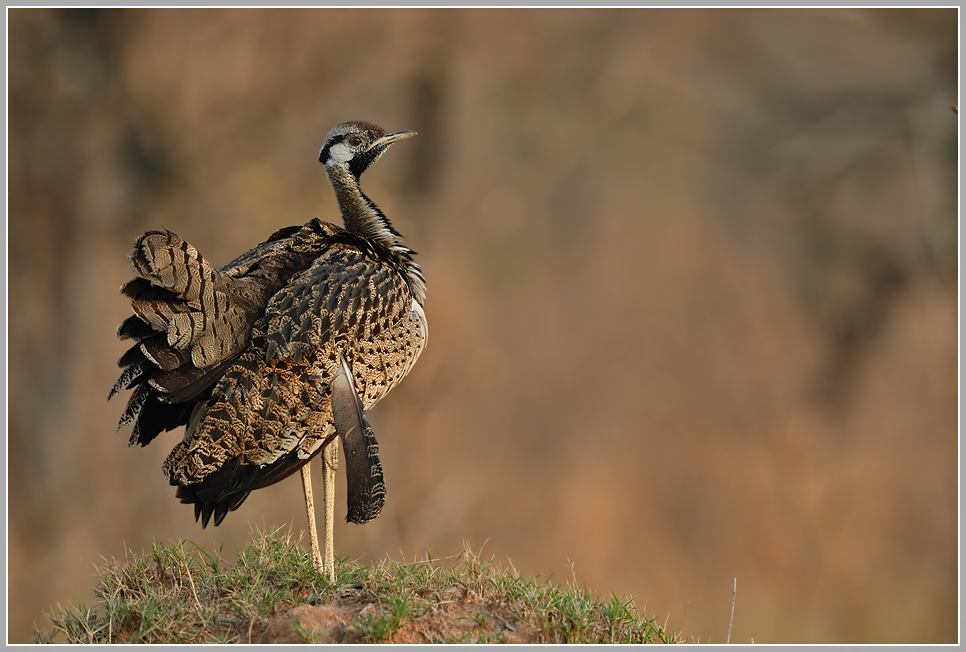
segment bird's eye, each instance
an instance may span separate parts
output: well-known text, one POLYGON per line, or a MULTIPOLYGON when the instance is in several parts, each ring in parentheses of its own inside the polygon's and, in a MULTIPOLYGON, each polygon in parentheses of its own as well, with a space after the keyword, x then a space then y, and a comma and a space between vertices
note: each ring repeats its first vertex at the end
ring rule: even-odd
POLYGON ((354 147, 357 147, 361 145, 363 141, 360 137, 356 136, 351 136, 348 140, 349 144, 354 147))

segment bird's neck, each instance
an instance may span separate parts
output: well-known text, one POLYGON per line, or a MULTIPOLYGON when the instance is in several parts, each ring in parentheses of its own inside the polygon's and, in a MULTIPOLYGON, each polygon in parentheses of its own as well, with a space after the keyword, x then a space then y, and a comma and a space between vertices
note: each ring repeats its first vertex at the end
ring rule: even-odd
POLYGON ((334 190, 346 230, 384 248, 402 265, 414 296, 422 306, 425 298, 425 281, 418 266, 412 257, 415 253, 404 244, 401 234, 394 228, 389 220, 376 204, 361 191, 358 178, 347 169, 340 166, 326 166, 327 173, 334 190))
POLYGON ((346 229, 353 234, 361 236, 372 242, 391 248, 400 242, 400 234, 394 230, 388 219, 373 201, 362 193, 358 180, 351 172, 340 166, 327 166, 326 170, 334 191, 346 229))

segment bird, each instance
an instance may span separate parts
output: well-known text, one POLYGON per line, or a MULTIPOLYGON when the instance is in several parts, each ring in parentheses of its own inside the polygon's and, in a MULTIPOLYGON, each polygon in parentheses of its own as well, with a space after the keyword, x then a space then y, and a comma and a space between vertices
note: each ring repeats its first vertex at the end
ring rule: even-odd
POLYGON ((326 135, 319 154, 344 222, 342 227, 315 218, 302 225, 279 229, 258 245, 217 270, 186 240, 166 229, 147 232, 137 238, 130 258, 136 277, 119 288, 134 312, 118 326, 116 336, 134 343, 117 362, 122 371, 107 400, 124 390, 132 390, 117 429, 133 424, 128 446, 146 446, 161 433, 184 426, 184 435, 163 462, 163 472, 182 503, 194 505, 195 521, 217 526, 255 490, 269 486, 301 470, 314 567, 334 581, 333 532, 334 486, 340 439, 346 464, 348 522, 363 524, 377 517, 385 503, 386 489, 377 441, 365 414, 409 373, 426 344, 429 331, 425 313, 426 281, 412 251, 381 209, 361 191, 360 176, 395 143, 416 135, 413 130, 390 132, 363 120, 339 124, 326 135), (309 463, 322 450, 325 492, 325 555, 319 550, 309 463))

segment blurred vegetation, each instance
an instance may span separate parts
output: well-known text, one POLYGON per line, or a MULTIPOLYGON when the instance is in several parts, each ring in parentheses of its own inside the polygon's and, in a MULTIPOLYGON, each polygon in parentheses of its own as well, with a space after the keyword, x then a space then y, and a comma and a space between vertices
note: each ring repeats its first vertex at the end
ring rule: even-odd
POLYGON ((257 491, 219 527, 201 530, 159 471, 179 432, 135 451, 113 430, 123 406, 104 402, 124 346, 112 333, 130 309, 116 291, 132 274, 125 256, 141 231, 164 226, 181 234, 215 264, 223 264, 283 226, 339 218, 316 153, 330 127, 352 118, 420 133, 388 153, 362 182, 416 251, 428 281, 429 346, 410 376, 370 414, 385 466, 389 497, 382 517, 364 527, 343 524, 344 498, 337 503, 336 553, 367 562, 401 550, 408 557, 480 539, 526 574, 548 575, 569 559, 592 591, 631 595, 700 640, 725 640, 734 577, 739 584, 732 642, 954 642, 958 631, 957 237, 958 233, 958 14, 956 9, 623 10, 13 9, 8 17, 8 636, 25 643, 54 604, 87 600, 98 560, 151 549, 155 541, 192 540, 207 550, 245 550, 251 527, 305 523, 298 481, 257 491))

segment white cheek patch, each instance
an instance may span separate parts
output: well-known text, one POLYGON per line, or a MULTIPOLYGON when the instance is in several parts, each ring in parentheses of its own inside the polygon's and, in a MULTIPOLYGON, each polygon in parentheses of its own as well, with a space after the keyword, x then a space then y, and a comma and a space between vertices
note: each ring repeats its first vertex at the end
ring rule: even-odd
POLYGON ((330 148, 329 153, 330 161, 334 162, 337 164, 346 164, 352 157, 352 153, 348 146, 345 143, 341 142, 330 148))

